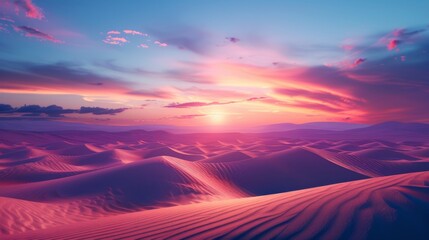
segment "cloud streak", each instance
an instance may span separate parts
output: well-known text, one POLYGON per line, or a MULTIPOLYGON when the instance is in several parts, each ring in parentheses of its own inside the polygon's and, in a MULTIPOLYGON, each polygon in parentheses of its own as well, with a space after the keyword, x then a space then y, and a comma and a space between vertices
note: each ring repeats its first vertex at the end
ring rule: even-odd
POLYGON ((154 44, 159 46, 162 47, 166 47, 169 45, 167 43, 158 41, 155 41, 154 44))
POLYGON ((96 95, 101 96, 108 95, 125 96, 129 98, 169 98, 173 94, 166 90, 150 89, 143 91, 136 90, 132 83, 119 79, 100 75, 73 63, 61 62, 53 64, 40 64, 29 62, 0 61, 0 92, 19 93, 59 94, 74 94, 87 96, 96 95))
POLYGON ((134 35, 147 36, 148 36, 148 34, 140 32, 141 31, 131 30, 124 30, 122 31, 126 34, 134 35))
POLYGON ((24 36, 32 38, 36 38, 40 40, 49 41, 55 43, 62 43, 62 41, 57 39, 54 37, 37 29, 31 27, 25 26, 13 26, 13 29, 17 32, 21 32, 25 35, 24 36))
POLYGON ((177 119, 181 120, 186 119, 193 119, 206 116, 206 114, 186 114, 184 115, 178 115, 170 117, 167 118, 170 119, 177 119))
POLYGON ((193 102, 175 103, 171 103, 163 107, 170 108, 185 108, 202 107, 216 105, 224 105, 229 104, 236 103, 236 101, 231 101, 227 102, 193 102))
POLYGON ((171 103, 167 105, 166 105, 163 107, 170 108, 186 108, 203 107, 217 105, 225 105, 238 103, 251 101, 255 101, 265 99, 265 97, 253 97, 245 100, 241 100, 222 102, 215 101, 211 102, 193 102, 175 103, 171 103))

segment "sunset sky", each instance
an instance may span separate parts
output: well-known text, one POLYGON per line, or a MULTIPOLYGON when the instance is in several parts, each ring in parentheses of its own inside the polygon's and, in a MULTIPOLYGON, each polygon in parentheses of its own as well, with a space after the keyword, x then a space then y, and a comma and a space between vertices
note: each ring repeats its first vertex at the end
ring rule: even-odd
POLYGON ((47 119, 62 121, 123 125, 161 124, 194 126, 215 125, 241 126, 287 122, 296 123, 323 121, 374 123, 385 121, 429 121, 429 1, 309 1, 305 0, 287 1, 207 1, 170 1, 44 0, 0 0, 0 118, 47 119))

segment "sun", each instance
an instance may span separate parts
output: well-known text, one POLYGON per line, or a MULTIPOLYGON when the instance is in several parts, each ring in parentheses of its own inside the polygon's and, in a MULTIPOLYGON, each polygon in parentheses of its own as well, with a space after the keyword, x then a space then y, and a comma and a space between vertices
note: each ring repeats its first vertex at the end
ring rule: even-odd
POLYGON ((225 120, 225 115, 221 112, 215 112, 208 114, 211 123, 217 125, 223 124, 225 120))

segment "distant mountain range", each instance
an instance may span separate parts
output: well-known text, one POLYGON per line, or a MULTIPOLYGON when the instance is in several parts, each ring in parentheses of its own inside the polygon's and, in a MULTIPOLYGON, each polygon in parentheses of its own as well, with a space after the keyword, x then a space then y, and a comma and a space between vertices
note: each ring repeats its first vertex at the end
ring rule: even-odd
POLYGON ((0 129, 8 130, 31 131, 67 131, 71 130, 78 131, 95 131, 120 132, 137 130, 154 131, 159 130, 172 133, 181 134, 191 133, 230 132, 253 133, 261 134, 262 133, 282 137, 300 138, 337 139, 354 139, 371 138, 375 139, 388 137, 393 139, 402 138, 412 139, 429 138, 429 124, 420 123, 387 122, 371 125, 337 122, 314 122, 301 124, 285 123, 260 126, 245 129, 229 128, 184 127, 163 125, 118 126, 98 125, 41 120, 37 121, 33 120, 0 120, 0 129))
POLYGON ((251 131, 256 132, 275 132, 295 130, 302 129, 313 129, 322 130, 341 131, 367 127, 370 125, 362 124, 351 123, 339 122, 311 122, 307 123, 300 124, 286 123, 281 123, 277 124, 265 125, 256 127, 251 131))
POLYGON ((391 122, 385 122, 361 128, 358 128, 340 131, 336 131, 321 129, 299 129, 287 131, 281 131, 269 133, 270 135, 280 137, 300 138, 307 139, 335 139, 342 140, 365 139, 403 140, 416 141, 429 139, 429 124, 423 123, 413 123, 391 122))
POLYGON ((161 130, 173 133, 187 133, 210 132, 239 132, 252 133, 275 132, 279 132, 303 129, 329 130, 334 131, 340 131, 368 127, 368 125, 351 123, 337 122, 314 122, 299 124, 289 123, 285 123, 265 125, 248 128, 227 127, 217 126, 205 126, 201 127, 183 126, 157 125, 146 125, 124 126, 99 125, 67 122, 40 120, 4 120, 0 119, 0 129, 11 130, 40 131, 52 131, 75 130, 117 132, 135 130, 147 130, 145 131, 161 130))

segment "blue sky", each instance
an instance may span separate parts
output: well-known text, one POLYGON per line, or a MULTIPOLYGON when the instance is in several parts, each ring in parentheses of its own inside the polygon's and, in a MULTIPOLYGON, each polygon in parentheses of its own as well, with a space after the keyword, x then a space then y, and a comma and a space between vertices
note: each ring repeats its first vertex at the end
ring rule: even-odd
MULTIPOLYGON (((411 92, 417 91, 415 102, 424 98, 427 83, 420 66, 427 60, 426 48, 429 1, 322 1, 161 1, 112 1, 0 0, 0 42, 1 80, 4 84, 0 91, 0 101, 15 108, 25 104, 54 105, 75 109, 84 106, 127 110, 117 114, 109 114, 105 118, 113 124, 133 124, 160 123, 186 125, 223 124, 238 124, 245 119, 252 119, 251 124, 283 122, 336 121, 375 122, 385 120, 412 120, 425 121, 429 118, 409 101, 398 102, 394 105, 374 103, 375 93, 370 96, 365 93, 376 91, 382 82, 384 99, 393 99, 398 95, 405 97, 411 92), (393 73, 399 63, 405 71, 416 70, 415 80, 405 79, 401 73, 393 73), (417 88, 406 91, 394 88, 400 83, 417 88), (315 72, 322 71, 327 77, 315 80, 315 72), (347 78, 342 84, 325 78, 347 78), (382 79, 390 74, 395 77, 382 79), (267 118, 260 117, 262 111, 267 118)), ((71 114, 63 119, 69 121, 93 121, 96 116, 71 114)), ((39 115, 47 118, 45 113, 39 115)))

